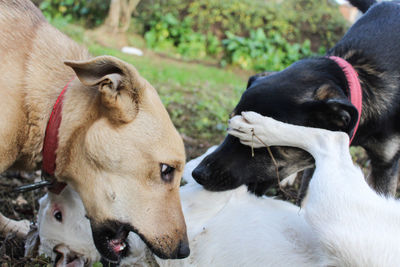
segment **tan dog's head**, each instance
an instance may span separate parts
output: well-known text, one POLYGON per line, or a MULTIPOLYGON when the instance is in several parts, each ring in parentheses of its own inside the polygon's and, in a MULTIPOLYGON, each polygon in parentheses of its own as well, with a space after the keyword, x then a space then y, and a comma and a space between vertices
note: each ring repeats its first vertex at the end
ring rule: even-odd
POLYGON ((125 248, 125 239, 129 231, 138 233, 156 255, 162 258, 183 258, 189 256, 189 248, 179 195, 179 187, 185 160, 183 142, 173 125, 157 93, 151 85, 139 75, 134 67, 113 57, 103 56, 84 62, 66 61, 67 65, 73 68, 79 80, 73 81, 68 91, 69 95, 64 104, 63 117, 78 110, 86 114, 86 121, 82 123, 71 133, 67 141, 62 139, 63 123, 60 128, 60 147, 63 141, 66 145, 64 153, 57 151, 57 166, 62 165, 57 171, 56 175, 74 187, 82 199, 91 223, 95 245, 103 257, 111 261, 118 261, 125 248), (77 90, 85 90, 91 92, 92 96, 86 99, 86 111, 79 107, 81 101, 73 100, 72 94, 77 90), (76 106, 72 105, 72 101, 77 102, 76 106))

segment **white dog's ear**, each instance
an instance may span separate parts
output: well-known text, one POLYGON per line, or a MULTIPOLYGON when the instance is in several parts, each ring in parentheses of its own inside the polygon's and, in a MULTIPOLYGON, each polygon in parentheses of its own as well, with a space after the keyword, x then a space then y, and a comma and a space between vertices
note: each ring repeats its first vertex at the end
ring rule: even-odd
POLYGON ((84 85, 97 88, 101 95, 101 103, 111 121, 115 123, 127 123, 131 121, 136 117, 139 107, 141 92, 144 88, 144 84, 143 80, 138 73, 135 68, 116 58, 109 56, 101 56, 85 61, 65 61, 64 63, 73 69, 79 79, 84 85))

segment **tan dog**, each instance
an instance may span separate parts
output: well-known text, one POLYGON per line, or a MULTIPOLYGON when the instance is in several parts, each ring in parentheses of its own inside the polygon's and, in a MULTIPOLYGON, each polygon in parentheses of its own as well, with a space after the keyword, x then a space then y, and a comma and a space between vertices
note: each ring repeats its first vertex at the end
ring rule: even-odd
POLYGON ((163 258, 183 258, 189 254, 185 224, 179 198, 179 186, 185 160, 183 143, 172 123, 155 90, 131 65, 110 56, 91 58, 88 52, 47 23, 38 9, 28 0, 0 0, 0 172, 10 168, 32 170, 41 167, 43 141, 47 124, 53 107, 63 87, 72 79, 64 96, 61 123, 59 129, 55 176, 60 181, 68 183, 78 192, 82 199, 91 222, 96 247, 106 259, 117 262, 124 247, 124 239, 130 230, 138 233, 157 255, 163 258))

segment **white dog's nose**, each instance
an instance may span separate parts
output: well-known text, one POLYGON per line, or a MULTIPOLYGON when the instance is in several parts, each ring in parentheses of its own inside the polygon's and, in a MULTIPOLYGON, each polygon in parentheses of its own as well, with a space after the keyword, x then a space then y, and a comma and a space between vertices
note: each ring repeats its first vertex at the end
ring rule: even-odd
POLYGON ((60 245, 55 246, 53 250, 57 255, 56 257, 55 264, 56 267, 63 267, 67 266, 82 267, 85 265, 85 260, 83 256, 75 252, 70 250, 67 246, 63 244, 58 244, 60 245))

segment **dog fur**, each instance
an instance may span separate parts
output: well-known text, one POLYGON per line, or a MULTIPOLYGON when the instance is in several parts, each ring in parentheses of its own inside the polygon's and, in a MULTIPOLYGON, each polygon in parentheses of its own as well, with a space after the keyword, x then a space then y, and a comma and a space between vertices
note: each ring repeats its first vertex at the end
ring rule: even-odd
MULTIPOLYGON (((258 198, 252 194, 244 187, 224 192, 212 192, 205 190, 192 179, 191 172, 205 156, 189 161, 185 168, 184 177, 188 183, 182 187, 180 191, 183 208, 188 227, 188 232, 191 254, 188 258, 181 260, 163 260, 156 257, 156 261, 159 266, 285 266, 323 266, 324 259, 311 229, 305 221, 303 211, 290 203, 270 198, 258 198)), ((100 257, 90 257, 95 251, 91 239, 81 238, 90 235, 90 224, 84 217, 83 207, 79 196, 68 186, 60 196, 54 196, 51 192, 41 199, 38 219, 40 238, 40 252, 52 256, 53 260, 60 253, 53 248, 63 246, 68 248, 70 254, 77 255, 76 251, 83 251, 80 242, 86 242, 85 248, 93 251, 89 253, 80 253, 85 260, 91 258, 92 262, 100 257), (54 209, 62 210, 65 218, 64 222, 58 222, 54 217, 54 209), (79 227, 75 222, 79 222, 79 227)), ((126 256, 120 263, 124 266, 150 266, 154 264, 146 253, 146 246, 136 235, 130 234, 129 239, 130 250, 126 256)), ((211 153, 212 149, 206 153, 211 153)))
POLYGON ((95 243, 100 252, 111 260, 118 261, 118 256, 111 252, 107 239, 122 238, 129 231, 136 231, 158 256, 169 258, 180 258, 189 255, 185 225, 179 198, 179 185, 185 161, 185 154, 182 139, 174 127, 154 88, 129 64, 110 56, 92 58, 88 52, 46 22, 40 11, 28 0, 0 0, 0 173, 10 168, 17 169, 33 170, 41 167, 43 140, 47 123, 54 104, 63 87, 72 79, 63 99, 62 121, 59 130, 55 177, 60 181, 68 183, 79 193, 91 222, 95 243), (167 165, 168 174, 161 171, 167 165))
MULTIPOLYGON (((189 183, 181 188, 182 203, 188 226, 188 232, 192 254, 185 260, 163 260, 156 258, 157 263, 162 266, 327 266, 362 267, 366 266, 393 267, 400 265, 400 255, 396 240, 400 218, 399 202, 380 196, 368 186, 360 169, 353 164, 348 147, 349 137, 344 133, 287 124, 251 112, 233 118, 230 123, 230 133, 240 139, 245 146, 262 147, 268 145, 291 146, 306 150, 315 158, 316 170, 310 184, 307 198, 302 209, 286 202, 266 197, 258 198, 248 192, 245 187, 223 192, 212 192, 205 190, 192 180, 190 173, 205 155, 190 162, 186 166, 184 176, 189 183)), ((121 262, 127 266, 151 266, 144 243, 132 233, 129 237, 131 252, 121 262)), ((74 217, 77 221, 83 219, 82 206, 70 205, 71 198, 58 199, 62 202, 54 202, 50 192, 41 202, 39 217, 39 229, 44 221, 54 221, 53 213, 43 213, 43 203, 63 203, 67 208, 66 215, 74 217)), ((72 224, 64 224, 66 234, 74 240, 83 236, 80 231, 90 232, 90 224, 86 221, 86 227, 77 228, 72 224)), ((67 239, 61 237, 58 242, 45 245, 48 239, 39 239, 47 249, 43 252, 52 254, 54 245, 66 244, 67 239)), ((42 235, 50 236, 52 225, 39 230, 42 235)), ((69 247, 76 250, 74 243, 68 243, 69 247)), ((80 202, 78 195, 74 194, 76 203, 80 202)))
MULTIPOLYGON (((348 61, 358 73, 362 89, 363 99, 361 119, 359 128, 351 145, 364 147, 371 160, 372 171, 368 181, 377 192, 387 195, 394 195, 397 185, 399 152, 400 148, 400 129, 397 122, 400 117, 400 64, 400 56, 397 49, 400 45, 400 33, 392 30, 400 25, 400 5, 396 2, 384 2, 370 6, 375 2, 370 0, 362 1, 355 0, 351 3, 359 6, 362 11, 368 10, 349 30, 343 38, 328 52, 326 56, 339 56, 348 61)), ((342 69, 332 60, 326 57, 318 57, 298 61, 286 69, 266 76, 257 75, 249 79, 248 85, 232 115, 239 114, 244 111, 253 111, 292 124, 345 132, 351 135, 358 117, 358 112, 348 99, 347 91, 348 85, 342 69)), ((216 151, 205 159, 193 173, 195 179, 207 189, 215 191, 230 189, 246 184, 250 190, 258 195, 264 194, 268 187, 276 183, 276 171, 269 154, 263 149, 256 149, 254 158, 250 157, 249 148, 241 145, 237 138, 228 135, 216 151)), ((314 161, 310 154, 297 148, 275 146, 270 148, 277 162, 279 173, 282 178, 314 166, 314 161)))
POLYGON ((315 158, 316 169, 310 183, 305 205, 305 218, 322 246, 325 257, 329 258, 332 266, 361 266, 400 266, 400 248, 396 245, 400 220, 400 203, 396 200, 379 195, 368 186, 360 168, 353 164, 348 146, 349 140, 348 135, 342 132, 335 132, 326 130, 286 124, 253 112, 245 112, 240 116, 235 116, 230 122, 230 134, 237 137, 244 145, 257 147, 272 146, 282 146, 295 147, 305 150, 315 158))

